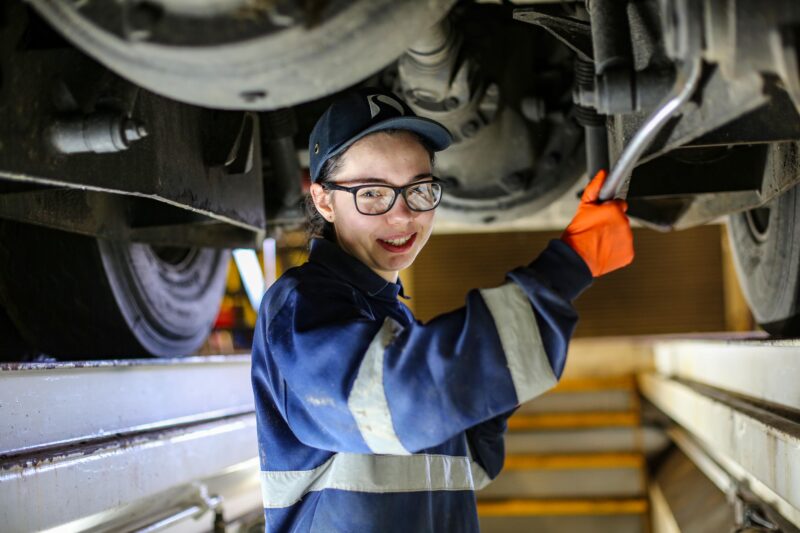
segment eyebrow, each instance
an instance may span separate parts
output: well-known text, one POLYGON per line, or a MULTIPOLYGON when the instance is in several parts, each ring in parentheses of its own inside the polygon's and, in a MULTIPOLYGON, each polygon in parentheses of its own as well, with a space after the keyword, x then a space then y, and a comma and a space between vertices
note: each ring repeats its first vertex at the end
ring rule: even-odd
MULTIPOLYGON (((339 185, 348 185, 372 183, 383 184, 391 186, 395 186, 393 184, 384 179, 376 177, 365 177, 361 178, 357 178, 350 180, 339 182, 335 182, 339 185)), ((433 177, 433 173, 423 173, 412 177, 408 183, 412 183, 423 179, 433 177)))

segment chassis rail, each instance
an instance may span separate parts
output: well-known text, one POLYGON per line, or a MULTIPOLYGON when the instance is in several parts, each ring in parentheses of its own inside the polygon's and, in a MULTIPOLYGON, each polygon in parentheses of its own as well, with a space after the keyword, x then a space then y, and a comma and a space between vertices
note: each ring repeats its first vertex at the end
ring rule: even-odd
POLYGON ((2 364, 0 368, 0 514, 5 531, 30 531, 66 527, 70 530, 160 530, 181 521, 182 530, 233 531, 261 517, 255 420, 249 376, 250 359, 246 356, 215 356, 182 359, 2 364))

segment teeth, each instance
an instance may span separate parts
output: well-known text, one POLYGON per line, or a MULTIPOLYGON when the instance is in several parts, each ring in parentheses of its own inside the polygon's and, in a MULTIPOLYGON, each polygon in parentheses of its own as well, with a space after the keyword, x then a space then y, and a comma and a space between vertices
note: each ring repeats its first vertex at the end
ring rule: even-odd
POLYGON ((400 239, 386 239, 385 242, 387 242, 395 246, 401 246, 405 244, 411 237, 412 236, 410 236, 400 239))

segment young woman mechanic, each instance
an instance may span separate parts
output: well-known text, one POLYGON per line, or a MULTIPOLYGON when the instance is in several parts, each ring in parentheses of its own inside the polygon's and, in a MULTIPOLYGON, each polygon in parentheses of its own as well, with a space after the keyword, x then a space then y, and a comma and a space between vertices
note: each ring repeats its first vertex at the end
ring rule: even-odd
POLYGON ((553 240, 532 264, 511 270, 502 286, 468 292, 465 306, 421 324, 397 297, 405 298, 397 271, 410 266, 429 238, 443 188, 432 173, 433 154, 451 144, 449 132, 436 122, 415 116, 404 102, 380 90, 358 90, 335 101, 317 123, 310 136, 311 195, 318 215, 324 219, 321 238, 312 239, 309 262, 288 271, 265 293, 254 337, 252 377, 257 413, 262 489, 267 532, 469 532, 479 530, 474 492, 498 475, 503 465, 506 419, 519 405, 555 386, 564 368, 567 346, 578 317, 571 303, 596 277, 627 264, 633 259, 632 236, 623 201, 595 203, 604 175, 597 176, 585 191, 578 213, 560 240, 553 240))

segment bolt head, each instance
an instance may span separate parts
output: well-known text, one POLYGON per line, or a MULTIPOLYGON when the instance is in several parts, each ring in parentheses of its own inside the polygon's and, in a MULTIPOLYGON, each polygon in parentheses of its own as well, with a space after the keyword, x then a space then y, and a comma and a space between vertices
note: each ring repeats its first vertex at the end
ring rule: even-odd
POLYGON ((243 91, 239 95, 244 102, 249 103, 254 103, 267 97, 267 91, 263 90, 250 90, 248 91, 243 91))
POLYGON ((133 119, 127 119, 123 126, 123 135, 125 140, 129 143, 137 141, 148 136, 149 133, 143 123, 140 122, 133 119))
POLYGON ((413 99, 424 102, 434 102, 437 100, 437 96, 434 92, 423 89, 413 89, 413 99))
POLYGON ((460 102, 458 98, 456 97, 448 97, 444 102, 444 108, 447 110, 453 110, 457 108, 459 106, 460 102))
POLYGON ((522 99, 521 104, 521 110, 524 117, 533 122, 540 122, 546 117, 547 111, 545 103, 542 99, 535 97, 527 97, 522 99))
POLYGON ((461 132, 464 138, 470 138, 474 136, 478 132, 479 126, 478 122, 475 120, 471 120, 461 127, 461 132))
POLYGON ((146 40, 151 38, 152 34, 164 16, 164 8, 159 4, 147 0, 143 0, 126 5, 125 20, 127 38, 133 40, 146 40))
POLYGON ((525 176, 520 172, 514 172, 507 175, 502 178, 502 183, 505 188, 509 191, 519 191, 524 187, 525 183, 525 176))

